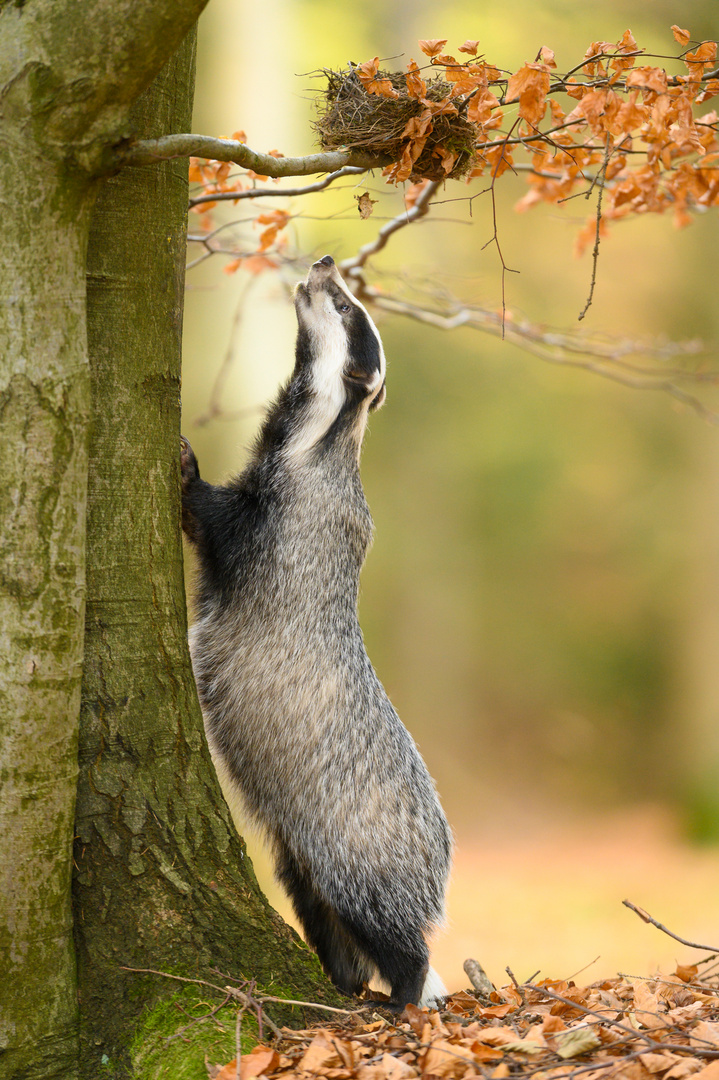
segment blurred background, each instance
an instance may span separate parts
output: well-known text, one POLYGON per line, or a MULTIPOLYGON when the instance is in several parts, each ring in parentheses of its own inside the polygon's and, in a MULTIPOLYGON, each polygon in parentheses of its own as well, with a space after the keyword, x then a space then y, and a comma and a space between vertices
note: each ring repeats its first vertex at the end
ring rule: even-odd
MULTIPOLYGON (((376 540, 363 573, 360 615, 370 656, 396 707, 422 748, 458 840, 447 931, 436 941, 434 962, 452 990, 467 984, 460 965, 469 954, 479 959, 495 982, 507 982, 506 964, 523 980, 539 968, 545 976, 594 978, 625 972, 643 974, 695 956, 620 906, 625 895, 683 936, 711 943, 719 934, 719 431, 662 393, 633 390, 580 370, 550 366, 520 349, 469 329, 447 333, 387 315, 378 319, 389 363, 387 404, 372 420, 363 458, 363 481, 376 526, 376 540)), ((717 0, 607 0, 597 7, 560 0, 509 0, 482 10, 464 0, 441 6, 422 0, 366 0, 359 6, 324 0, 212 0, 201 21, 194 131, 223 136, 243 128, 252 149, 302 155, 314 149, 311 126, 319 69, 386 56, 399 68, 418 55, 417 38, 447 37, 450 53, 467 38, 477 38, 488 61, 514 70, 548 44, 561 72, 579 63, 592 40, 617 41, 628 27, 647 51, 675 55, 672 22, 689 29, 694 40, 719 36, 717 0)), ((218 483, 241 468, 263 407, 292 368, 295 322, 288 290, 301 273, 227 274, 220 254, 190 270, 186 300, 182 422, 208 480, 218 483), (214 400, 222 415, 207 416, 214 400)), ((623 221, 603 240, 593 304, 583 324, 587 333, 640 340, 703 339, 703 362, 717 368, 719 217, 711 212, 678 231, 669 216, 623 221)), ((519 215, 512 208, 527 186, 507 173, 496 186, 499 235, 508 266, 507 305, 513 315, 559 329, 576 328, 591 278, 591 256, 573 257, 575 236, 595 206, 581 199, 519 215)), ((391 289, 399 276, 442 288, 493 311, 501 308, 501 267, 493 246, 489 195, 474 201, 448 203, 395 237, 374 263, 370 279, 391 289)), ((286 230, 291 248, 311 260, 329 252, 338 260, 351 256, 402 208, 402 196, 378 175, 300 200, 267 200, 298 215, 286 230), (367 189, 377 201, 373 218, 360 222, 353 196, 367 189)), ((283 916, 291 917, 259 844, 249 844, 261 881, 283 916)), ((222 212, 214 221, 250 222, 248 203, 222 212)), ((467 187, 450 182, 445 198, 464 198, 467 187)))

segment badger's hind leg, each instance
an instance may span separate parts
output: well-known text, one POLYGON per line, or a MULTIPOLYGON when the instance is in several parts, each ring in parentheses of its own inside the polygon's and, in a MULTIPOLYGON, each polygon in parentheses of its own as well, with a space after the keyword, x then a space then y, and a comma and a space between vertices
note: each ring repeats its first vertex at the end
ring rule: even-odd
POLYGON ((282 845, 279 849, 276 871, 279 880, 289 894, 296 914, 303 928, 307 941, 316 952, 324 969, 338 988, 349 995, 360 995, 364 985, 374 973, 374 966, 362 951, 357 941, 332 908, 322 899, 314 888, 309 878, 286 848, 282 845))
POLYGON ((382 1004, 401 1011, 408 1003, 419 1004, 422 999, 429 968, 429 957, 427 945, 421 932, 414 933, 408 926, 400 939, 393 934, 383 934, 360 918, 348 921, 352 934, 359 943, 361 949, 376 966, 381 978, 391 986, 391 1002, 382 1004))

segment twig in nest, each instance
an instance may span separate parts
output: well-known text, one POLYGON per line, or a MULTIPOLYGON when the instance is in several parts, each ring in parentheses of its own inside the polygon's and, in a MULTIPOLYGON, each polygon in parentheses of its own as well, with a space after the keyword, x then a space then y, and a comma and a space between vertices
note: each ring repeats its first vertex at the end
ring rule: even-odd
POLYGON ((640 917, 646 923, 650 923, 675 940, 686 946, 709 952, 715 953, 719 952, 719 946, 710 946, 692 942, 685 939, 674 933, 665 926, 656 920, 644 910, 640 908, 625 898, 622 903, 640 917))

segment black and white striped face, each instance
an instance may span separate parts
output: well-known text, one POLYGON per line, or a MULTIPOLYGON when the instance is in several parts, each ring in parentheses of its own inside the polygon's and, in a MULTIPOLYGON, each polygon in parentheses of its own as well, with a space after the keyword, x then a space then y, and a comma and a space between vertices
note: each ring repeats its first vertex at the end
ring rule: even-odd
POLYGON ((299 326, 298 345, 298 363, 311 364, 312 385, 316 394, 339 408, 350 398, 372 409, 380 407, 385 397, 385 358, 379 333, 363 305, 352 295, 339 273, 331 256, 327 255, 312 266, 304 283, 297 284, 295 302, 299 326))

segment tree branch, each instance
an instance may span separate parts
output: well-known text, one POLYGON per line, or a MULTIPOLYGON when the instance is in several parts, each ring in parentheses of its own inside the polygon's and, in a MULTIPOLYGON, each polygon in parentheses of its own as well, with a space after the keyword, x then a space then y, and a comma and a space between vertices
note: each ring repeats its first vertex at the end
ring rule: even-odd
POLYGON ((246 190, 213 192, 190 198, 189 203, 189 208, 209 202, 231 201, 235 202, 242 199, 248 199, 272 197, 296 197, 324 190, 336 180, 345 176, 356 175, 361 175, 368 170, 360 166, 346 166, 326 175, 322 180, 305 186, 292 188, 254 188, 246 190))
MULTIPOLYGON (((435 311, 361 284, 357 297, 380 309, 408 317, 443 330, 450 330, 465 326, 506 340, 546 362, 556 365, 583 369, 633 389, 662 391, 692 410, 700 417, 714 426, 719 426, 719 414, 708 408, 696 397, 677 385, 678 379, 696 379, 695 373, 676 371, 667 372, 630 364, 613 350, 586 340, 576 339, 524 323, 518 323, 487 311, 458 303, 448 312, 435 311)), ((636 345, 631 351, 641 352, 636 345)))
POLYGON ((139 141, 120 148, 116 151, 116 163, 117 167, 145 165, 180 157, 193 156, 233 163, 262 175, 274 178, 336 172, 349 166, 363 170, 383 167, 391 162, 389 158, 369 155, 360 151, 338 151, 324 152, 298 157, 278 157, 253 151, 245 143, 192 134, 173 134, 154 139, 139 141))

